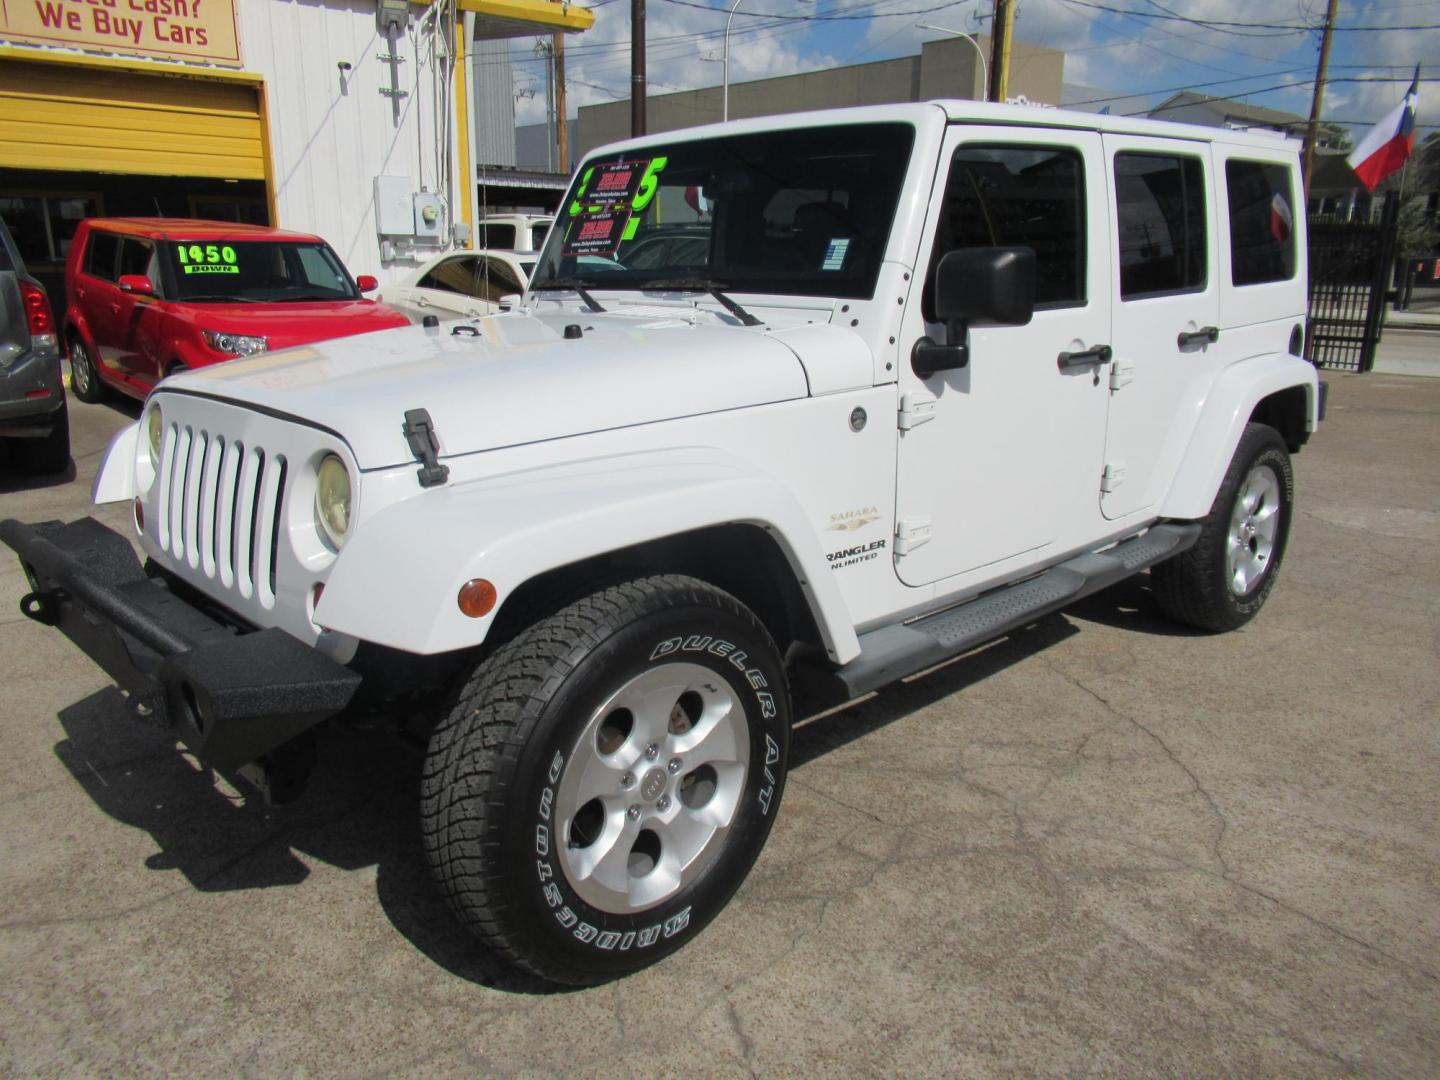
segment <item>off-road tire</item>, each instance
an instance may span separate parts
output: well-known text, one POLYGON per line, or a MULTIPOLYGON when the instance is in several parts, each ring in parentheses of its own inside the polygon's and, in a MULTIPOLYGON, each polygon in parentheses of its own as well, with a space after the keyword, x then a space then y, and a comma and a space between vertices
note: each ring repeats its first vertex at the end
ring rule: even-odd
POLYGON ((107 392, 88 349, 78 333, 71 337, 70 350, 71 388, 77 398, 84 402, 93 404, 105 400, 107 392))
MULTIPOLYGON (((439 886, 460 920, 500 957, 550 981, 579 985, 598 984, 654 963, 688 942, 723 908, 749 871, 765 842, 783 792, 791 721, 789 696, 779 652, 762 624, 732 596, 694 578, 656 575, 608 587, 534 623, 476 665, 431 737, 421 783, 422 844, 439 886), (642 908, 605 910, 582 895, 571 878, 580 814, 561 820, 569 766, 585 771, 589 734, 627 686, 644 679, 669 680, 678 670, 744 710, 734 753, 749 760, 731 788, 733 815, 691 880, 681 879, 674 894, 642 908)), ((666 783, 666 755, 652 756, 620 782, 666 783)), ((626 873, 634 875, 634 853, 626 855, 626 873)), ((673 733, 678 704, 667 713, 673 733)), ((677 788, 674 813, 684 811, 677 788)), ((669 754, 674 736, 661 735, 669 754)))
POLYGON ((1165 615, 1181 623, 1216 632, 1236 629, 1250 620, 1260 610, 1275 584, 1287 543, 1293 507, 1293 472, 1289 455, 1280 434, 1268 425, 1249 423, 1243 434, 1208 515, 1203 519, 1201 537, 1191 549, 1151 569, 1151 581, 1157 608, 1165 615), (1236 532, 1236 507, 1250 477, 1258 475, 1274 477, 1278 523, 1264 567, 1243 589, 1237 588, 1226 564, 1231 546, 1245 539, 1236 532))

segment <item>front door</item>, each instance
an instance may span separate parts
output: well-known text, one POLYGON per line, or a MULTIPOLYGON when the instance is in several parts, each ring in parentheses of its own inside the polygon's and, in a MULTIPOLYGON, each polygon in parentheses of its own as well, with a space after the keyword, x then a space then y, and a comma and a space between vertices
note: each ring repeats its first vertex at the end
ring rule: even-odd
MULTIPOLYGON (((138 389, 148 392, 164 374, 166 358, 161 355, 160 329, 161 313, 158 301, 154 296, 123 292, 117 286, 115 304, 117 341, 121 367, 125 378, 138 389)), ((119 276, 147 276, 155 288, 160 288, 159 272, 154 243, 146 238, 122 237, 119 265, 119 276)))
POLYGON ((1188 444, 1198 404, 1228 348, 1219 339, 1219 273, 1209 262, 1207 237, 1214 232, 1216 205, 1208 144, 1199 141, 1187 148, 1173 140, 1108 134, 1104 137, 1117 223, 1113 349, 1108 430, 1100 499, 1107 520, 1143 513, 1151 517, 1188 444))
POLYGON ((927 220, 932 231, 920 253, 920 289, 912 293, 899 340, 899 391, 902 401, 897 498, 896 567, 902 582, 917 587, 972 572, 977 579, 997 577, 1057 549, 1082 543, 1104 528, 1097 504, 1109 389, 1104 346, 1108 345, 1111 278, 1104 165, 1099 134, 960 125, 951 126, 927 220), (942 255, 957 248, 1028 245, 1037 255, 1037 308, 1028 326, 970 328, 968 366, 922 378, 909 368, 910 349, 922 337, 945 340, 933 310, 933 270, 942 255))

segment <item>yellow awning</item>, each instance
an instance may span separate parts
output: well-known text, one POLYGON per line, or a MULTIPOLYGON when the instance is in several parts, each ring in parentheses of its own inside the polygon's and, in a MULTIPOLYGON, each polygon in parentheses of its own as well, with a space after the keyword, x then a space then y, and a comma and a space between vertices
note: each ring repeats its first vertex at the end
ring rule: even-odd
POLYGON ((595 16, 588 8, 563 0, 458 0, 459 10, 476 14, 475 38, 492 39, 529 36, 539 33, 582 32, 593 27, 595 16))

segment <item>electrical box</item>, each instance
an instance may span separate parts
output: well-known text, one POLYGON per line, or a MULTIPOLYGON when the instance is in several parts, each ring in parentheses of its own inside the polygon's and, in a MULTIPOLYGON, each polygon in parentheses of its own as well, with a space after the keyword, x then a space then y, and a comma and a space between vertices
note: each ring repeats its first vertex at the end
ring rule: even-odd
POLYGON ((416 238, 441 241, 448 235, 449 225, 444 199, 436 193, 422 192, 413 195, 413 231, 416 238))
POLYGON ((374 180, 375 217, 377 233, 382 236, 408 237, 415 235, 418 216, 412 203, 413 184, 409 176, 376 176, 374 180))

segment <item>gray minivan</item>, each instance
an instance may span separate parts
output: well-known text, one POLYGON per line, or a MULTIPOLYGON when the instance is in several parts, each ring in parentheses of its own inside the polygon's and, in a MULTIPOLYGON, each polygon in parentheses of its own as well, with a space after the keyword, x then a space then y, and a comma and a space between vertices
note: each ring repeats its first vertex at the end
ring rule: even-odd
POLYGON ((42 285, 28 274, 4 221, 0 218, 0 438, 11 444, 21 467, 31 473, 59 473, 67 468, 70 458, 68 413, 61 375, 57 333, 49 302, 42 285))

